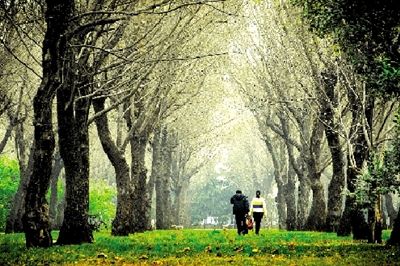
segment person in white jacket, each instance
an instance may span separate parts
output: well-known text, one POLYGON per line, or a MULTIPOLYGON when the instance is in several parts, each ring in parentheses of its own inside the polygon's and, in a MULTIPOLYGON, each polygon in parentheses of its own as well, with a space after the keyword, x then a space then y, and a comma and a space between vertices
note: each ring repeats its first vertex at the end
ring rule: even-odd
POLYGON ((255 232, 258 236, 260 228, 261 224, 262 217, 267 214, 265 198, 261 197, 261 193, 258 189, 256 192, 256 197, 253 198, 251 202, 250 209, 250 215, 253 216, 255 223, 255 232))

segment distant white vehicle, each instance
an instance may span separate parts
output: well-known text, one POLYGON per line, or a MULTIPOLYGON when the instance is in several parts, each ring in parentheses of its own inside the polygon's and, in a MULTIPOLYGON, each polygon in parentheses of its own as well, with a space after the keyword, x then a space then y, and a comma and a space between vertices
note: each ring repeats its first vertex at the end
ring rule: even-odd
POLYGON ((214 226, 218 225, 218 217, 209 216, 207 217, 200 222, 199 224, 203 226, 214 226))

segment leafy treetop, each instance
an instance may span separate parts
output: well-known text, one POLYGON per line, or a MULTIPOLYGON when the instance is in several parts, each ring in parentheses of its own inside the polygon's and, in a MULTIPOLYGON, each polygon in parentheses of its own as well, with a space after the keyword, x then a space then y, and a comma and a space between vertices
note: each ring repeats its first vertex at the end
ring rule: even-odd
POLYGON ((346 55, 351 63, 355 66, 357 72, 362 75, 366 82, 370 91, 384 97, 387 96, 400 95, 400 12, 398 1, 394 0, 378 0, 374 1, 356 0, 290 0, 291 3, 301 7, 303 11, 302 15, 308 22, 312 30, 322 37, 331 37, 339 45, 346 55))

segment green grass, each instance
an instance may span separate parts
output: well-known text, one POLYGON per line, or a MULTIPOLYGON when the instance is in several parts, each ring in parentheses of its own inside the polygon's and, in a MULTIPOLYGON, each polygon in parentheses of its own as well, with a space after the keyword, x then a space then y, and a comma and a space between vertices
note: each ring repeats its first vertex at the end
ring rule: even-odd
MULTIPOLYGON (((152 231, 132 235, 128 237, 111 237, 108 232, 95 233, 95 244, 88 244, 68 246, 54 246, 47 249, 35 248, 25 249, 23 234, 0 235, 0 265, 53 265, 58 264, 73 265, 101 265, 105 264, 122 265, 224 265, 228 264, 235 265, 243 264, 252 265, 400 265, 400 252, 398 248, 392 248, 376 244, 371 245, 364 242, 354 241, 349 237, 339 237, 331 233, 305 232, 291 232, 275 230, 264 230, 259 237, 251 233, 245 236, 237 236, 234 230, 167 230, 163 231, 152 231)), ((385 230, 384 239, 389 238, 389 232, 385 230)))

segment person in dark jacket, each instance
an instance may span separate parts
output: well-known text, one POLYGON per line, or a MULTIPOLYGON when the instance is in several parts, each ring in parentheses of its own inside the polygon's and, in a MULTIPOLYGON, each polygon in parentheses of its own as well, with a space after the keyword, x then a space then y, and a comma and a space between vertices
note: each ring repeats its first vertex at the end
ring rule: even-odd
POLYGON ((248 230, 247 231, 246 221, 246 217, 249 211, 249 203, 246 196, 242 194, 241 190, 237 190, 235 195, 231 196, 230 203, 233 204, 233 213, 235 216, 236 223, 237 227, 237 231, 239 235, 242 234, 247 234, 248 230))

